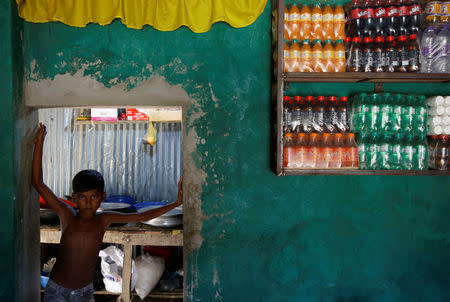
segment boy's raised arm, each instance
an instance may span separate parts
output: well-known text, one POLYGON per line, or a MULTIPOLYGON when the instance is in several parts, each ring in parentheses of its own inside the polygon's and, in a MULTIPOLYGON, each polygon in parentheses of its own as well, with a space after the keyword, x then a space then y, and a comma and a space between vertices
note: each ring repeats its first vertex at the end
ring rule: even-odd
POLYGON ((182 183, 182 177, 178 184, 178 194, 177 201, 167 205, 154 209, 139 213, 124 214, 120 213, 115 213, 109 212, 102 214, 104 222, 107 226, 112 223, 126 223, 147 221, 154 218, 158 217, 182 204, 183 200, 182 183))
POLYGON ((33 186, 41 196, 47 203, 47 205, 51 208, 58 214, 61 219, 61 223, 66 220, 66 215, 71 215, 71 211, 69 209, 65 204, 61 202, 48 186, 43 182, 42 161, 43 146, 46 133, 46 127, 40 122, 37 138, 36 136, 35 143, 32 165, 32 177, 31 182, 33 186))

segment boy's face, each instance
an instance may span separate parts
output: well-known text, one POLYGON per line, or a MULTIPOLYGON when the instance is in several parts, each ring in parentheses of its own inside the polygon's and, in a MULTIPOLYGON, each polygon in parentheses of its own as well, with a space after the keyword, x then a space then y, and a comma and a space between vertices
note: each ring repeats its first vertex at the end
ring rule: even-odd
POLYGON ((99 207, 101 202, 104 200, 105 196, 105 192, 102 192, 97 189, 93 189, 91 190, 85 191, 81 191, 76 193, 72 193, 72 197, 74 201, 75 202, 76 202, 79 209, 79 210, 96 212, 99 207))

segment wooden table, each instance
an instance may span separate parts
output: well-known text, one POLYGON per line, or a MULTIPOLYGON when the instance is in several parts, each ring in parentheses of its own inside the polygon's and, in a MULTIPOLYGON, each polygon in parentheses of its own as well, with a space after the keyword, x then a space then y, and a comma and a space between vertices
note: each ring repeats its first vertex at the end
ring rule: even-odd
MULTIPOLYGON (((142 224, 128 224, 124 226, 114 227, 108 228, 104 235, 103 242, 108 243, 121 244, 124 248, 124 258, 122 280, 122 294, 119 296, 118 301, 126 302, 130 302, 130 286, 131 274, 132 252, 132 245, 139 245, 164 246, 183 246, 183 234, 182 229, 169 229, 157 228, 142 224)), ((40 231, 40 243, 46 243, 57 244, 60 242, 61 232, 59 226, 41 226, 40 231)))

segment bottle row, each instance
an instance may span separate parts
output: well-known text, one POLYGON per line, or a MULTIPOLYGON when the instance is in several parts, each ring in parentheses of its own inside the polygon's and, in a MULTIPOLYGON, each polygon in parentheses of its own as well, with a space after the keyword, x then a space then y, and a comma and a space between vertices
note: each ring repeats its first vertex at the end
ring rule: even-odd
POLYGON ((373 131, 372 133, 361 133, 358 138, 358 149, 360 165, 360 169, 377 170, 428 170, 428 146, 424 135, 418 135, 387 132, 378 133, 373 131))
POLYGON ((323 133, 325 132, 334 133, 338 132, 343 133, 349 132, 349 112, 348 97, 345 96, 338 98, 334 96, 327 97, 321 96, 316 97, 310 96, 303 97, 299 96, 292 97, 284 96, 283 101, 283 133, 293 132, 300 133, 323 133))
POLYGON ((357 169, 359 165, 358 150, 353 133, 286 133, 284 137, 283 154, 283 166, 287 168, 306 169, 357 169))
POLYGON ((450 21, 450 1, 436 1, 432 0, 427 2, 425 10, 425 21, 428 23, 439 23, 437 22, 445 23, 449 23, 450 21))
POLYGON ((449 158, 450 154, 449 149, 450 148, 449 144, 448 135, 432 135, 429 140, 429 166, 431 169, 444 170, 448 170, 449 158))
POLYGON ((351 110, 352 111, 351 126, 352 131, 356 133, 371 132, 394 132, 423 134, 427 133, 427 106, 425 102, 425 96, 421 95, 409 95, 385 93, 377 94, 378 93, 370 94, 363 93, 353 96, 351 110))
POLYGON ((305 4, 288 4, 285 6, 284 19, 284 39, 293 40, 293 39, 304 40, 304 39, 337 40, 345 38, 345 13, 342 5, 337 5, 333 8, 329 3, 322 6, 317 1, 312 7, 305 4))
POLYGON ((438 135, 443 134, 450 135, 450 96, 432 96, 434 97, 427 98, 426 102, 428 106, 428 135, 438 135))

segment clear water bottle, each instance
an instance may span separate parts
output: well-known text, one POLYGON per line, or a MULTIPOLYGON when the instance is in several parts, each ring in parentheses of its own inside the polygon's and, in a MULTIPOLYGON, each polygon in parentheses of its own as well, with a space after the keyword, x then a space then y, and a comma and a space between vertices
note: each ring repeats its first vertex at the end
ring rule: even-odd
POLYGON ((434 52, 436 36, 435 30, 434 26, 428 26, 423 33, 420 45, 421 57, 420 55, 421 65, 421 72, 425 73, 429 73, 433 72, 432 65, 434 58, 434 52))
POLYGON ((432 68, 433 72, 440 73, 445 73, 449 72, 448 67, 449 55, 447 46, 449 42, 449 34, 448 25, 443 25, 443 26, 437 35, 435 43, 436 51, 435 59, 433 62, 432 68))
POLYGON ((424 134, 419 134, 416 138, 413 149, 413 169, 416 170, 426 170, 428 167, 428 150, 424 134))
POLYGON ((295 132, 302 132, 303 130, 303 122, 301 118, 301 96, 295 96, 294 99, 294 104, 293 109, 291 113, 292 125, 294 133, 295 132))
POLYGON ((284 96, 283 99, 283 128, 284 133, 291 132, 292 132, 292 121, 291 116, 292 104, 291 100, 289 96, 284 96))

